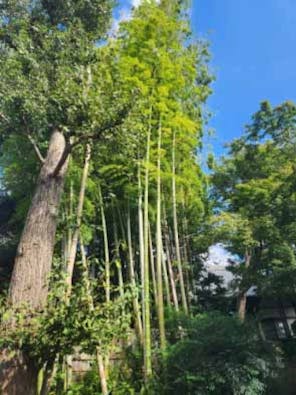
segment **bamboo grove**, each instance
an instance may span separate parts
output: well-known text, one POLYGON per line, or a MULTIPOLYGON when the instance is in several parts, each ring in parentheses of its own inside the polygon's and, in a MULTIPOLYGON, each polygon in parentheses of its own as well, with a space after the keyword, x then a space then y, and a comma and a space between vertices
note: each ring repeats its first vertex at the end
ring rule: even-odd
MULTIPOLYGON (((112 21, 115 4, 111 1, 6 0, 0 3, 0 159, 1 173, 0 220, 0 279, 5 278, 0 287, 0 393, 6 395, 180 394, 247 395, 272 394, 272 385, 280 370, 278 361, 294 357, 294 335, 288 336, 289 345, 267 342, 255 306, 250 314, 248 291, 256 287, 256 299, 273 298, 295 300, 295 129, 295 105, 289 101, 275 108, 264 101, 241 137, 230 144, 228 154, 217 163, 210 155, 206 172, 202 149, 209 116, 207 105, 214 79, 209 66, 208 43, 193 36, 190 26, 190 3, 184 0, 144 0, 132 8, 130 15, 117 26, 112 21), (208 254, 217 245, 231 253, 230 265, 233 281, 226 288, 222 278, 206 270, 208 254), (76 362, 88 364, 81 378, 74 369, 76 362)), ((280 329, 293 333, 293 323, 280 329)))
MULTIPOLYGON (((144 352, 144 373, 147 381, 152 375, 152 348, 156 341, 164 353, 166 346, 165 321, 165 309, 188 312, 190 308, 191 276, 189 261, 192 253, 190 236, 205 216, 205 179, 199 166, 197 147, 201 144, 203 119, 202 106, 210 92, 208 85, 211 79, 207 71, 207 50, 203 44, 191 42, 187 46, 186 41, 190 39, 186 20, 178 8, 163 4, 162 8, 147 4, 135 12, 133 19, 122 26, 119 37, 107 50, 116 52, 120 78, 137 92, 137 99, 115 138, 103 145, 89 144, 81 154, 81 163, 84 167, 83 172, 77 171, 77 184, 67 184, 65 199, 65 218, 74 220, 74 230, 63 239, 64 246, 72 246, 65 249, 69 283, 71 283, 78 240, 80 245, 87 245, 87 250, 91 251, 88 260, 91 266, 92 256, 99 261, 93 265, 93 275, 103 285, 104 293, 100 296, 108 302, 124 296, 127 284, 136 290, 132 302, 132 323, 144 352), (155 340, 153 333, 156 325, 158 335, 155 340)), ((73 180, 71 169, 69 179, 73 180)))
MULTIPOLYGON (((133 12, 132 18, 121 25, 116 37, 101 45, 91 48, 79 34, 89 34, 90 44, 93 37, 93 27, 85 26, 81 15, 80 31, 75 32, 75 24, 67 26, 68 16, 58 25, 55 40, 63 40, 69 45, 72 33, 76 35, 74 44, 80 51, 78 63, 75 53, 70 54, 61 47, 56 55, 51 52, 56 44, 50 34, 46 35, 44 22, 36 10, 37 25, 23 28, 24 39, 16 30, 14 41, 26 48, 14 57, 7 52, 7 75, 2 84, 9 83, 12 62, 29 69, 30 93, 25 86, 26 71, 19 87, 6 98, 4 109, 16 106, 12 114, 1 113, 4 129, 7 134, 3 158, 6 186, 25 209, 18 214, 21 220, 30 201, 18 189, 19 181, 31 171, 32 176, 27 186, 33 193, 38 165, 32 157, 32 148, 41 163, 58 163, 53 175, 65 178, 65 186, 54 186, 54 194, 63 193, 55 243, 54 260, 66 285, 62 302, 65 309, 72 309, 73 292, 82 282, 89 315, 103 306, 115 305, 122 309, 123 318, 129 313, 122 307, 127 294, 131 300, 130 325, 135 331, 138 343, 143 352, 143 373, 147 386, 152 377, 154 349, 158 343, 162 354, 166 349, 165 311, 189 313, 192 289, 192 272, 189 263, 193 258, 192 239, 206 214, 206 182, 200 167, 199 158, 205 116, 203 107, 210 92, 211 77, 207 68, 208 56, 206 44, 194 40, 191 36, 186 6, 180 2, 164 1, 159 3, 145 2, 133 12), (46 133, 33 136, 29 129, 41 128, 47 111, 58 102, 57 114, 64 126, 55 126, 46 159, 42 155, 47 144, 46 133), (50 69, 42 71, 37 64, 44 62, 44 54, 59 59, 53 75, 50 69), (20 121, 26 130, 23 135, 10 132, 15 111, 19 111, 20 121), (39 99, 44 89, 54 89, 53 98, 42 104, 39 99), (54 145, 65 148, 60 159, 48 159, 52 151, 60 155, 54 145), (100 126, 101 132, 94 131, 99 120, 106 118, 105 125, 100 126), (32 45, 40 48, 40 53, 35 50, 29 58, 32 45), (30 158, 25 165, 21 164, 24 155, 30 158), (58 130, 64 128, 66 143, 58 130), (115 120, 105 117, 108 112, 115 120), (19 150, 19 143, 23 140, 23 147, 19 150), (67 115, 60 113, 63 106, 67 115), (31 78, 37 83, 33 88, 31 78), (16 98, 20 93, 26 97, 16 98), (49 85, 45 88, 46 77, 49 85)), ((44 306, 45 288, 41 297, 26 292, 31 288, 20 263, 15 266, 8 296, 17 309, 26 301, 33 308, 44 306)), ((37 370, 44 366, 40 393, 47 393, 57 364, 72 357, 65 351, 58 351, 59 345, 51 355, 32 368, 33 383, 28 383, 28 394, 34 392, 37 370)), ((97 360, 102 393, 108 394, 107 373, 113 341, 105 348, 101 339, 90 352, 97 360)), ((31 230, 37 225, 31 208, 32 225, 28 217, 22 238, 24 246, 27 233, 33 245, 31 230)), ((40 6, 49 10, 50 23, 56 23, 61 16, 44 3, 40 6)), ((21 11, 11 4, 6 19, 13 25, 13 11, 17 15, 21 11)), ((44 191, 40 190, 34 199, 45 200, 44 191)), ((43 280, 50 266, 48 254, 43 280)), ((57 226, 51 221, 44 230, 57 226)), ((34 23, 34 9, 28 23, 34 23)), ((16 326, 8 324, 8 333, 16 326)), ((58 207, 58 201, 53 201, 50 205, 58 207)), ((119 317, 118 331, 123 324, 119 317)))

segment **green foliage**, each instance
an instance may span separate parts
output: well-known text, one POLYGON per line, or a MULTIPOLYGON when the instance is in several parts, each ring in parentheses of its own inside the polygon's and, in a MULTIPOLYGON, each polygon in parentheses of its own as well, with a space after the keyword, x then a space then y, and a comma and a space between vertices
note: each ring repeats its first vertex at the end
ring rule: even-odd
POLYGON ((0 83, 0 165, 3 170, 3 184, 17 202, 15 217, 16 223, 22 225, 31 201, 40 168, 31 142, 32 138, 45 158, 49 137, 55 127, 63 132, 68 143, 84 138, 85 134, 90 133, 97 138, 104 138, 97 132, 103 123, 108 122, 118 113, 118 109, 122 110, 125 93, 119 94, 120 79, 113 58, 105 48, 95 45, 96 41, 104 38, 111 21, 112 8, 114 4, 112 0, 88 1, 69 1, 63 2, 51 0, 25 1, 16 2, 12 0, 1 1, 0 10, 0 66, 1 70, 0 83))
MULTIPOLYGON (((111 393, 115 395, 134 395, 138 393, 138 391, 135 391, 136 383, 132 382, 130 378, 129 372, 126 371, 124 367, 125 363, 120 363, 116 366, 112 366, 112 369, 108 378, 108 385, 111 393)), ((87 372, 80 382, 74 383, 70 386, 69 390, 65 392, 68 395, 97 395, 101 394, 100 383, 98 379, 98 367, 94 365, 91 371, 87 372)))
POLYGON ((295 270, 295 248, 294 243, 295 213, 295 190, 294 173, 295 141, 294 137, 296 128, 295 106, 292 102, 287 102, 273 109, 268 102, 264 102, 257 113, 253 115, 251 124, 246 127, 245 135, 231 143, 229 155, 223 159, 221 165, 215 165, 212 180, 214 186, 213 193, 217 209, 221 211, 213 221, 219 224, 216 235, 231 251, 240 256, 242 261, 247 250, 251 256, 251 263, 250 267, 243 277, 249 276, 248 284, 258 286, 258 290, 265 294, 282 295, 295 295, 295 288, 293 281, 295 270), (238 226, 233 226, 235 217, 238 226), (220 218, 224 218, 222 225, 220 218))
POLYGON ((22 351, 41 368, 45 362, 54 360, 57 354, 61 356, 72 354, 74 347, 79 347, 81 351, 92 355, 97 347, 102 355, 106 355, 114 340, 118 341, 125 338, 128 334, 130 326, 130 320, 129 307, 132 293, 127 290, 124 297, 110 303, 95 305, 94 309, 90 308, 90 301, 83 284, 77 283, 68 304, 65 298, 65 282, 56 273, 52 279, 54 286, 49 296, 47 308, 40 312, 29 312, 25 305, 17 310, 8 308, 4 302, 1 306, 1 327, 0 348, 9 350, 13 353, 18 350, 22 351))
POLYGON ((166 370, 161 379, 166 381, 163 390, 165 394, 198 394, 202 395, 211 394, 236 394, 247 395, 264 394, 265 381, 269 373, 269 367, 268 356, 259 337, 256 327, 244 325, 235 318, 216 312, 208 314, 204 314, 193 317, 174 317, 168 324, 168 337, 170 341, 170 345, 167 351, 166 364, 166 370))
MULTIPOLYGON (((265 145, 254 149, 252 143, 241 149, 233 146, 235 157, 216 170, 213 181, 220 196, 221 206, 229 208, 229 212, 220 214, 211 222, 207 221, 210 208, 207 193, 207 179, 203 173, 199 157, 205 120, 204 104, 211 92, 212 77, 208 68, 209 55, 207 43, 192 38, 185 3, 177 0, 145 1, 133 12, 132 18, 121 25, 117 39, 98 46, 105 37, 113 1, 70 1, 42 0, 22 2, 6 1, 0 9, 3 17, 0 23, 0 66, 3 71, 0 78, 1 154, 5 185, 17 202, 17 219, 23 221, 39 168, 27 138, 29 134, 38 142, 42 155, 46 153, 49 135, 56 126, 62 131, 67 141, 75 144, 67 177, 57 240, 56 256, 67 253, 65 245, 76 224, 76 212, 84 155, 83 142, 92 137, 92 156, 83 211, 81 235, 89 253, 87 259, 94 270, 90 291, 81 277, 82 269, 76 264, 71 299, 67 300, 64 281, 59 274, 53 273, 52 290, 45 311, 32 313, 26 309, 12 310, 3 307, 0 346, 12 351, 21 350, 39 366, 72 353, 75 347, 93 356, 97 349, 104 357, 122 347, 124 360, 109 370, 108 385, 111 392, 118 395, 140 392, 144 386, 142 374, 143 349, 132 344, 130 350, 122 341, 135 330, 130 305, 140 295, 126 284, 130 281, 126 228, 127 211, 131 213, 132 229, 131 246, 135 269, 135 281, 142 287, 141 280, 138 207, 145 170, 149 171, 149 217, 153 251, 157 195, 157 159, 159 152, 163 204, 167 225, 162 224, 163 235, 167 232, 173 264, 173 279, 179 286, 174 254, 175 244, 171 233, 173 221, 172 180, 176 180, 176 199, 182 254, 187 248, 191 256, 183 257, 181 270, 190 277, 193 264, 196 277, 200 275, 201 266, 198 254, 205 251, 212 240, 222 241, 242 258, 246 249, 256 249, 260 243, 258 235, 273 244, 262 261, 276 270, 281 280, 283 259, 293 267, 294 259, 289 242, 285 243, 269 208, 275 201, 284 215, 284 201, 289 191, 279 196, 276 192, 283 186, 272 173, 275 159, 286 163, 276 148, 265 145), (98 185, 101 189, 106 223, 105 236, 111 259, 111 303, 105 303, 104 285, 106 260, 99 209, 98 185), (126 117, 125 123, 100 133, 102 125, 108 124, 118 113, 126 117), (124 297, 118 297, 120 273, 124 282, 124 297), (161 150, 157 149, 158 128, 162 127, 161 150), (149 162, 144 158, 147 150, 151 152, 149 162), (146 144, 148 131, 151 135, 150 146, 146 144), (254 206, 256 218, 248 213, 254 206), (69 201, 71 188, 74 197, 69 201)), ((232 318, 216 313, 191 317, 177 317, 167 323, 169 345, 164 365, 156 349, 154 355, 155 368, 166 367, 164 376, 160 370, 143 393, 226 394, 252 395, 263 393, 267 365, 258 357, 261 350, 255 329, 246 328, 232 318)), ((202 285, 205 289, 214 282, 217 286, 216 296, 204 292, 197 309, 225 308, 220 299, 225 293, 218 279, 209 276, 202 285)), ((81 383, 77 383, 68 390, 68 394, 86 394, 101 393, 95 365, 81 383)), ((281 174, 288 178, 293 175, 288 164, 281 174)), ((151 322, 156 326, 156 308, 151 307, 151 322)), ((294 215, 295 195, 291 201, 289 215, 294 215)), ((158 332, 153 330, 153 342, 157 349, 158 332)), ((251 281, 242 269, 238 274, 243 276, 246 283, 251 281)), ((289 227, 292 241, 293 222, 284 224, 289 227)), ((187 292, 192 291, 189 277, 187 292)), ((84 278, 89 275, 84 266, 84 278)))
POLYGON ((67 391, 66 394, 69 395, 88 395, 101 394, 101 388, 100 383, 98 379, 97 366, 93 367, 91 371, 87 372, 81 381, 77 383, 73 383, 67 391))
POLYGON ((198 266, 193 275, 196 280, 196 294, 197 300, 192 302, 191 311, 202 312, 214 311, 227 312, 231 311, 233 308, 233 301, 226 295, 229 291, 225 286, 223 277, 210 272, 206 273, 203 273, 198 266))
MULTIPOLYGON (((92 34, 93 38, 101 38, 102 34, 105 34, 109 25, 111 11, 114 4, 110 0, 82 1, 68 1, 62 3, 56 0, 41 0, 40 2, 49 20, 50 24, 57 25, 61 25, 67 28, 71 25, 81 23, 84 29, 87 33, 92 34)), ((38 1, 37 3, 37 12, 38 10, 38 1)))
POLYGON ((59 2, 51 1, 28 1, 26 5, 18 7, 12 1, 5 2, 2 7, 3 14, 0 27, 1 58, 0 99, 1 122, 0 123, 1 139, 10 139, 14 137, 25 138, 31 135, 37 142, 43 152, 47 145, 48 138, 55 126, 65 133, 66 137, 83 135, 90 132, 94 133, 105 120, 110 121, 114 109, 122 108, 122 103, 113 79, 116 68, 109 63, 110 59, 103 49, 96 46, 94 39, 102 38, 109 24, 113 2, 108 0, 97 2, 81 1, 59 2), (110 94, 114 105, 110 106, 110 94), (14 18, 8 17, 13 12, 14 18))

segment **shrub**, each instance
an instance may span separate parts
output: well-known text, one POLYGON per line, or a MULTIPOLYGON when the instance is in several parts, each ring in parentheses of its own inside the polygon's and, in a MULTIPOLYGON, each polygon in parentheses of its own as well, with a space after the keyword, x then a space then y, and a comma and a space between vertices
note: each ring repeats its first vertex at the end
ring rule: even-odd
POLYGON ((265 389, 265 382, 269 373, 269 356, 257 332, 256 327, 243 324, 236 318, 224 315, 218 312, 207 314, 201 314, 194 317, 174 317, 169 321, 168 330, 170 344, 167 351, 165 372, 162 376, 163 394, 205 395, 209 394, 222 395, 254 395, 263 394, 265 389))

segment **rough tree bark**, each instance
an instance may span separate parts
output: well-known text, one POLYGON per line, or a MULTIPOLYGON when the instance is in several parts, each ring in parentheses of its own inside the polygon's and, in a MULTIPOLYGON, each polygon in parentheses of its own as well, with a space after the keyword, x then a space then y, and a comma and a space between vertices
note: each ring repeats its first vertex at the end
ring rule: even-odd
MULTIPOLYGON (((19 243, 9 290, 9 301, 13 308, 26 304, 31 309, 36 310, 41 309, 45 306, 48 292, 48 280, 51 268, 54 249, 58 213, 68 161, 65 160, 58 173, 54 173, 57 166, 65 152, 66 142, 62 133, 56 130, 52 133, 46 159, 41 169, 33 199, 27 217, 22 235, 19 243)), ((35 395, 37 390, 38 367, 23 354, 11 359, 3 352, 0 358, 0 386, 2 395, 35 395)))
POLYGON ((38 369, 33 362, 28 359, 21 353, 17 356, 12 359, 10 355, 5 351, 1 353, 0 373, 0 377, 1 389, 0 391, 1 395, 19 395, 23 394, 30 395, 36 395, 37 391, 38 369))
POLYGON ((67 160, 57 175, 53 177, 53 174, 60 159, 64 152, 66 144, 63 134, 56 130, 52 134, 50 141, 47 156, 44 164, 41 170, 36 189, 27 217, 23 232, 19 243, 9 290, 9 300, 14 307, 26 303, 31 309, 38 309, 43 307, 46 302, 48 290, 48 278, 51 268, 55 239, 58 212, 67 166, 67 160))

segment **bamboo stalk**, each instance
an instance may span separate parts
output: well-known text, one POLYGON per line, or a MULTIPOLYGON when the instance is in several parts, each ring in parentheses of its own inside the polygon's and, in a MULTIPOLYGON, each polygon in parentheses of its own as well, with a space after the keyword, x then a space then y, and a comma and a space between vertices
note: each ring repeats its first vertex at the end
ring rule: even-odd
MULTIPOLYGON (((81 234, 80 235, 80 240, 81 252, 83 272, 83 277, 86 289, 89 306, 90 311, 94 311, 94 305, 93 298, 91 292, 91 287, 89 279, 88 271, 87 256, 86 258, 84 243, 81 234)), ((109 395, 107 381, 107 376, 104 364, 104 361, 99 349, 99 347, 96 347, 96 358, 99 370, 99 374, 101 386, 102 394, 104 395, 109 395)))
POLYGON ((83 209, 85 194, 87 179, 88 175, 91 156, 91 147, 88 143, 86 147, 86 152, 84 165, 78 202, 76 213, 76 225, 73 234, 70 247, 67 263, 67 273, 66 282, 68 286, 67 294, 70 296, 71 290, 72 279, 77 249, 79 235, 82 218, 83 209))
POLYGON ((172 264, 170 246, 170 240, 169 227, 167 222, 165 206, 163 203, 164 218, 163 216, 164 224, 164 230, 165 228, 164 236, 165 246, 166 258, 168 270, 169 278, 172 292, 172 296, 175 310, 179 312, 179 305, 177 291, 175 280, 175 277, 172 264))
POLYGON ((182 305, 184 311, 188 314, 188 307, 185 288, 183 272, 181 257, 180 248, 179 238, 178 223, 177 210, 176 187, 176 157, 175 153, 176 149, 176 134, 174 130, 173 135, 172 158, 172 187, 173 209, 173 218, 174 232, 175 246, 176 256, 178 271, 180 285, 182 305))
POLYGON ((114 255, 115 261, 116 267, 117 267, 119 291, 121 297, 124 297, 124 283, 122 269, 122 264, 120 258, 120 246, 119 242, 117 225, 114 208, 114 206, 112 203, 113 228, 115 248, 115 257, 114 255))
POLYGON ((157 167, 157 209, 156 232, 156 265, 157 287, 157 308, 159 328, 160 343, 160 347, 162 352, 164 351, 166 346, 165 331, 164 311, 163 290, 162 266, 163 256, 162 238, 161 219, 161 155, 162 133, 162 126, 160 120, 158 131, 158 144, 157 167))
MULTIPOLYGON (((129 260, 129 272, 131 284, 134 289, 136 289, 136 282, 134 266, 134 258, 132 245, 131 230, 131 228, 130 207, 128 205, 127 227, 128 242, 129 260)), ((140 308, 137 295, 135 295, 133 299, 133 306, 135 318, 136 329, 141 343, 143 343, 143 328, 142 324, 140 308)))
POLYGON ((151 133, 151 110, 150 115, 149 124, 147 132, 146 155, 145 178, 144 205, 144 274, 144 282, 143 286, 144 290, 144 354, 144 367, 145 379, 147 383, 152 375, 152 362, 151 339, 150 307, 150 293, 149 258, 149 199, 149 171, 150 155, 151 133))
POLYGON ((110 255, 109 250, 108 233, 107 229, 105 212, 104 205, 101 188, 101 186, 98 182, 98 192, 99 202, 101 214, 101 220, 103 232, 104 249, 105 271, 105 285, 106 301, 110 303, 110 255))
POLYGON ((150 258, 151 276, 152 282, 152 286, 154 298, 154 300, 157 307, 158 300, 157 287, 156 279, 155 262, 153 250, 153 242, 151 232, 150 222, 149 224, 149 246, 150 258))

